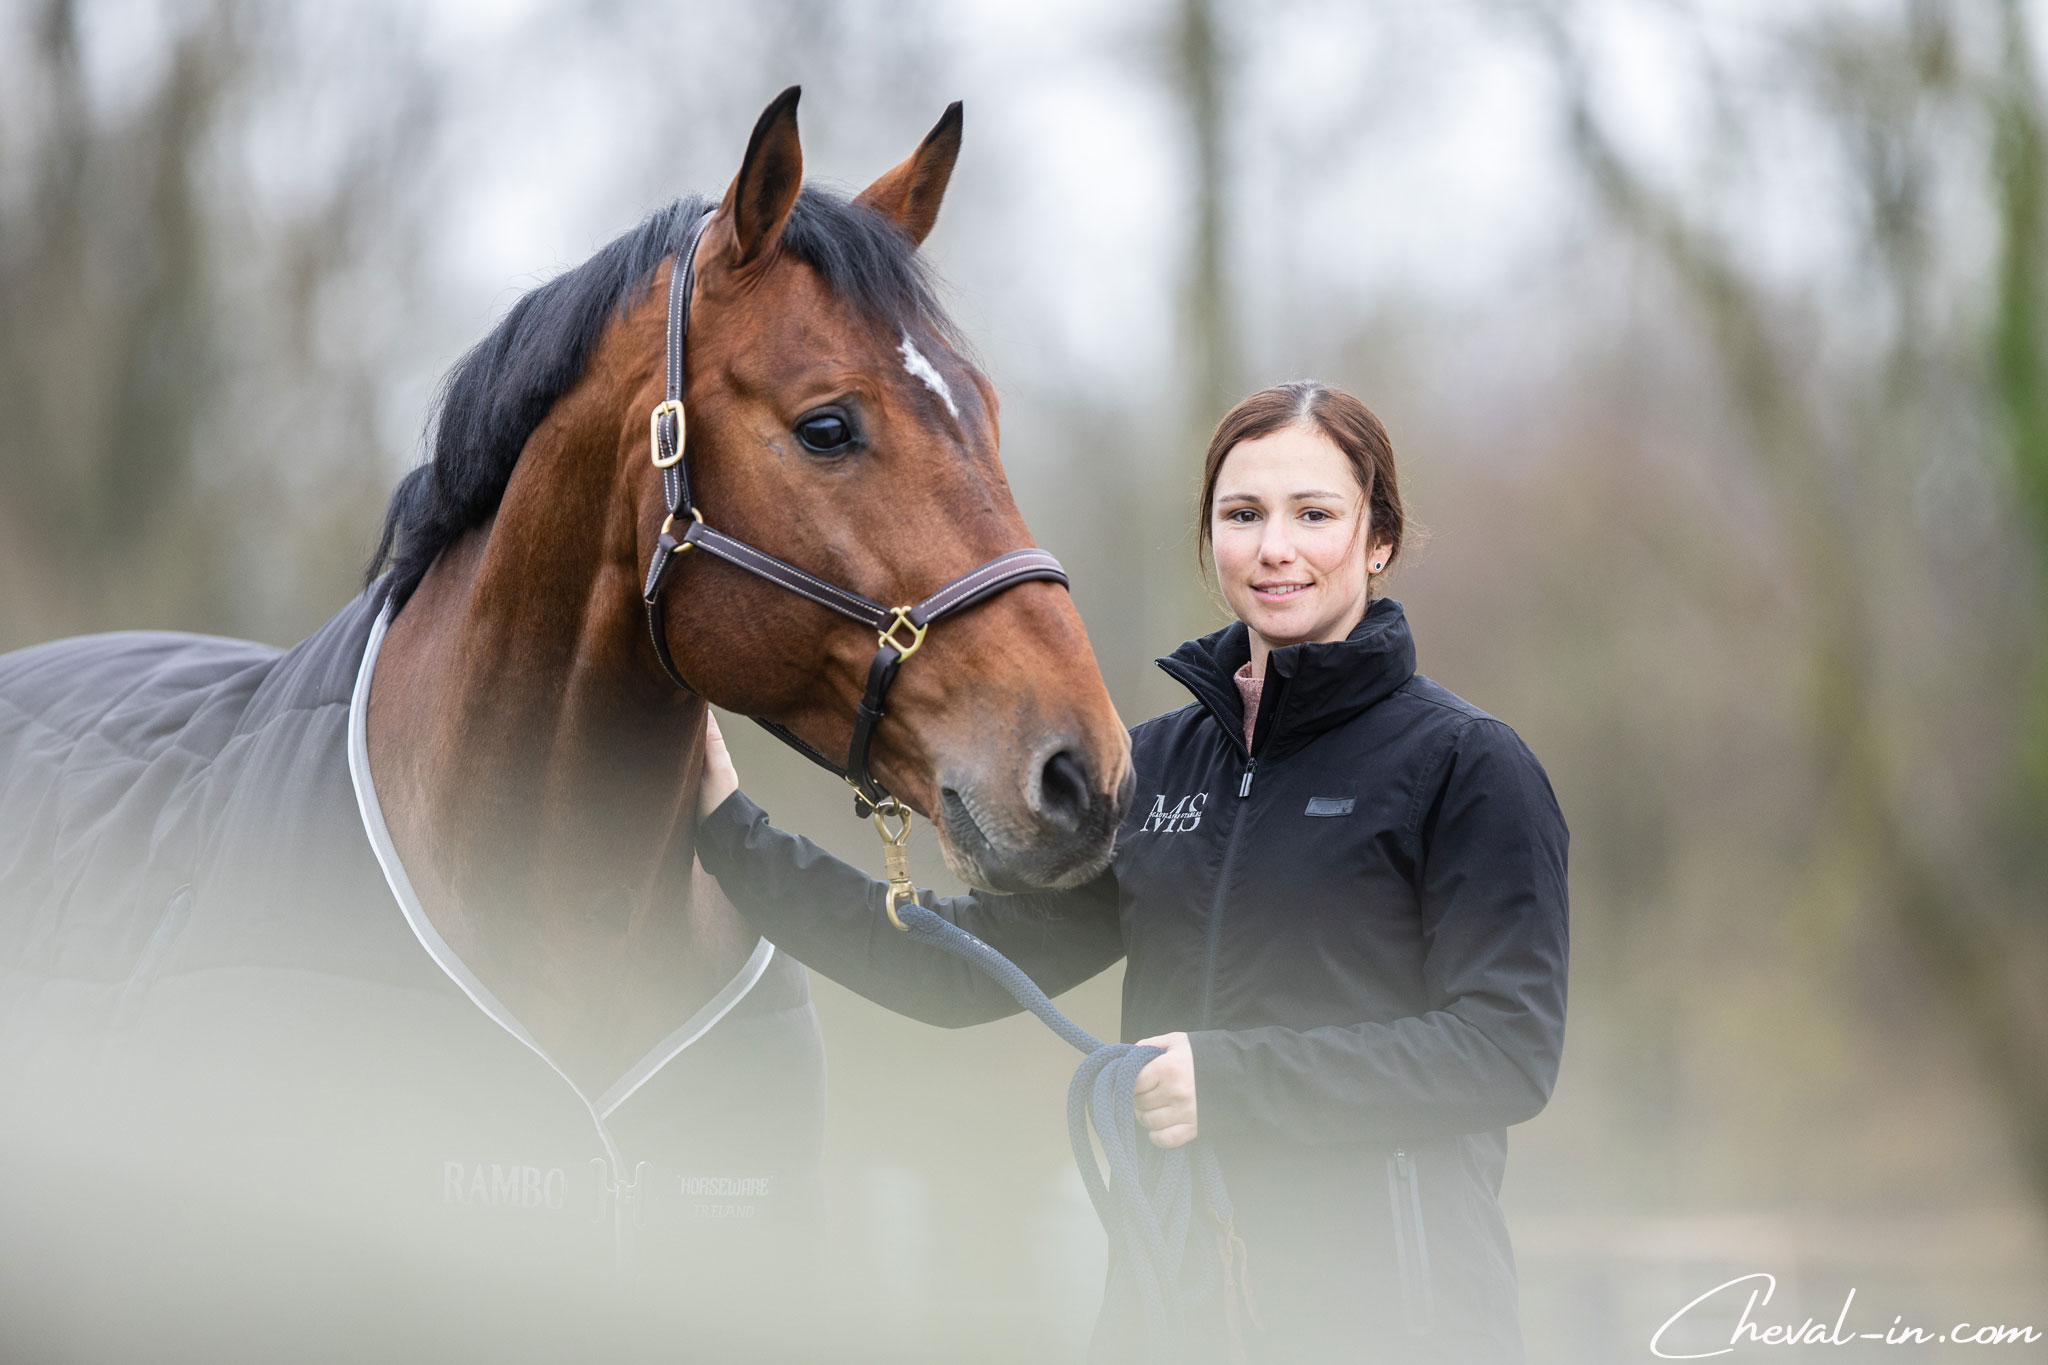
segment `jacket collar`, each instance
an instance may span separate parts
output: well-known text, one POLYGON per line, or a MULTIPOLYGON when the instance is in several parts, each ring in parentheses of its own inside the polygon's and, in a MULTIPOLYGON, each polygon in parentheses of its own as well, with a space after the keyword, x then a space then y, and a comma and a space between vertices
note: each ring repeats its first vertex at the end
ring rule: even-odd
MULTIPOLYGON (((1402 605, 1392 598, 1374 599, 1360 623, 1344 641, 1290 645, 1270 652, 1254 750, 1264 755, 1295 748, 1315 735, 1345 723, 1397 690, 1415 674, 1416 655, 1402 605)), ((1157 664, 1190 691, 1235 742, 1243 742, 1243 704, 1232 676, 1250 659, 1248 630, 1240 621, 1184 644, 1157 664)))

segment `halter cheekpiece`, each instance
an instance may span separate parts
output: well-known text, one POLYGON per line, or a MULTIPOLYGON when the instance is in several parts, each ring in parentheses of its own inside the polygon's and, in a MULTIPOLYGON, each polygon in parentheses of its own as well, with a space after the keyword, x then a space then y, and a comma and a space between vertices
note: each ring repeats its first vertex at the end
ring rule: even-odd
POLYGON ((709 526, 691 498, 687 458, 687 427, 683 403, 684 359, 694 282, 694 256, 711 214, 702 215, 688 230, 671 270, 667 315, 664 400, 650 412, 651 457, 660 474, 667 513, 655 545, 642 593, 654 653, 672 682, 694 692, 677 667, 669 649, 660 597, 666 579, 679 558, 692 549, 701 550, 877 632, 878 644, 858 707, 846 764, 836 764, 779 724, 757 719, 757 723, 855 788, 857 815, 874 818, 884 840, 890 884, 888 915, 902 929, 895 912, 900 899, 915 895, 909 884, 905 848, 911 813, 877 782, 869 768, 869 753, 887 692, 902 664, 920 649, 929 625, 1026 581, 1069 582, 1055 557, 1034 547, 1007 552, 957 577, 914 605, 888 607, 816 576, 709 526))

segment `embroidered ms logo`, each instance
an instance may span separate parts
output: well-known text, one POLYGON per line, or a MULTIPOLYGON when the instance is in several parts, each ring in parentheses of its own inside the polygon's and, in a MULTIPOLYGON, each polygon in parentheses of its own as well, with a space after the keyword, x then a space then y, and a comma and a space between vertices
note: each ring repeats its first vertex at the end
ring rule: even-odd
POLYGON ((1139 832, 1172 834, 1190 832, 1199 826, 1207 799, 1207 792, 1181 797, 1173 807, 1168 808, 1163 794, 1155 795, 1154 804, 1139 832))

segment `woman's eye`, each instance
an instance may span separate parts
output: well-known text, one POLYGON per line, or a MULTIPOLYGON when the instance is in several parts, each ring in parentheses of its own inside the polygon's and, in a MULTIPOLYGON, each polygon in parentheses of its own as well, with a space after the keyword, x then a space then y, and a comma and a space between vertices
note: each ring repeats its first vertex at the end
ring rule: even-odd
POLYGON ((1226 521, 1238 524, 1249 524, 1256 520, 1256 512, 1248 508, 1240 508, 1226 514, 1226 521))
POLYGON ((1330 519, 1329 514, 1323 510, 1311 508, 1304 511, 1302 518, 1312 524, 1319 524, 1330 519))
POLYGON ((853 435, 850 423, 841 415, 834 413, 820 413, 800 419, 794 428, 799 439, 807 449, 815 453, 826 454, 840 453, 852 444, 853 435))

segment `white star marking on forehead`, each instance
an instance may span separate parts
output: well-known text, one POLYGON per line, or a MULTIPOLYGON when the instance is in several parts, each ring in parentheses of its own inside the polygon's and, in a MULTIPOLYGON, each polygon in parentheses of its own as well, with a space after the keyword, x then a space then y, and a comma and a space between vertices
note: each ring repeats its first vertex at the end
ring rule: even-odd
POLYGON ((960 417, 959 411, 944 379, 915 345, 909 334, 905 331, 899 351, 904 360, 904 368, 942 400, 947 410, 957 421, 960 417))

